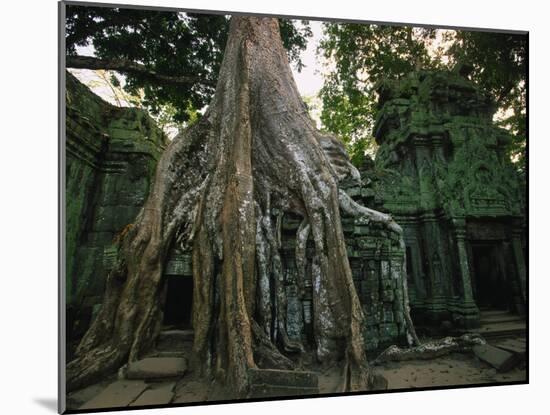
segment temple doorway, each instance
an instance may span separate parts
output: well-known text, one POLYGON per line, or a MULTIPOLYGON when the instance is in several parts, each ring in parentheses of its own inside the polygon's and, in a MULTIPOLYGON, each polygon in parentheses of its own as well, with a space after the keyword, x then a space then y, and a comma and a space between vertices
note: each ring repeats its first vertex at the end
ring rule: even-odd
POLYGON ((496 243, 471 243, 472 260, 471 263, 472 287, 474 296, 476 303, 480 309, 495 309, 502 310, 509 309, 511 305, 511 294, 510 283, 502 266, 503 262, 500 256, 504 254, 499 248, 500 244, 496 243))
POLYGON ((172 329, 188 329, 192 328, 192 323, 191 319, 192 313, 193 287, 193 281, 192 277, 176 275, 166 277, 166 293, 164 311, 163 326, 172 329))

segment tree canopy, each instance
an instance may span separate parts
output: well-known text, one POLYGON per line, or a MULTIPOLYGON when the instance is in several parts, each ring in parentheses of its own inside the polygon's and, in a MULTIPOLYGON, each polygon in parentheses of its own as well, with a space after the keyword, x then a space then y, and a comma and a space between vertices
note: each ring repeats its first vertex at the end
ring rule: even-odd
MULTIPOLYGON (((168 105, 168 113, 178 122, 188 121, 195 111, 208 104, 214 92, 229 31, 229 16, 185 13, 180 12, 67 5, 66 32, 67 67, 73 68, 115 70, 126 75, 125 92, 136 95, 142 90, 142 104, 157 116, 168 105), (79 48, 93 46, 94 56, 82 56, 79 48)), ((281 36, 289 58, 297 68, 301 69, 300 51, 305 49, 311 31, 307 20, 300 25, 288 20, 280 18, 281 36)), ((117 86, 119 81, 113 76, 112 81, 117 86)))
POLYGON ((386 79, 399 79, 415 69, 450 69, 459 63, 471 68, 470 78, 478 83, 492 98, 498 111, 498 119, 500 124, 510 129, 515 138, 510 149, 512 157, 517 161, 520 169, 524 167, 524 157, 526 134, 526 112, 527 35, 484 32, 367 24, 350 24, 326 23, 325 34, 318 51, 330 65, 321 94, 323 105, 321 120, 325 128, 343 138, 356 164, 360 164, 365 150, 375 145, 371 133, 376 111, 376 85, 386 79))
MULTIPOLYGON (((342 138, 355 164, 360 166, 366 152, 376 147, 371 132, 377 110, 376 84, 386 79, 399 79, 415 69, 449 69, 460 63, 472 68, 470 75, 493 99, 497 113, 497 121, 512 132, 514 138, 509 151, 520 171, 524 169, 526 136, 526 100, 527 36, 520 34, 483 32, 369 24, 324 23, 324 35, 318 47, 318 54, 325 58, 328 68, 320 95, 323 105, 321 120, 324 129, 342 138)), ((229 16, 221 15, 70 5, 67 9, 66 32, 67 66, 73 68, 113 70, 125 75, 124 91, 140 98, 140 104, 148 109, 159 121, 180 123, 194 121, 200 115, 197 111, 209 103, 213 95, 228 36, 229 16), (82 47, 93 47, 93 56, 83 56, 82 47)), ((299 71, 303 66, 300 56, 312 34, 309 22, 279 19, 282 41, 290 61, 299 71)), ((111 83, 121 88, 119 80, 112 75, 111 83)))

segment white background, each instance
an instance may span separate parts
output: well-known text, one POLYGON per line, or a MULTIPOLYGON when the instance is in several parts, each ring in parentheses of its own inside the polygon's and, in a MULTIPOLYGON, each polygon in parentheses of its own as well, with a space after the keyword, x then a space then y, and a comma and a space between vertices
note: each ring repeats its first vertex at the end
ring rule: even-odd
MULTIPOLYGON (((57 381, 57 62, 57 5, 55 0, 2 1, 0 79, 1 126, 0 131, 0 319, 0 413, 49 414, 55 413, 57 381)), ((548 358, 548 307, 550 303, 546 241, 549 230, 546 209, 548 205, 547 166, 550 162, 546 125, 550 117, 549 64, 548 11, 544 9, 544 2, 459 0, 449 1, 365 1, 339 0, 330 2, 285 0, 263 2, 240 0, 144 0, 128 0, 127 3, 197 8, 401 22, 526 30, 530 30, 530 68, 529 81, 530 103, 530 305, 530 385, 333 398, 156 410, 164 414, 230 414, 333 413, 378 413, 437 414, 492 413, 511 414, 548 412, 548 358)), ((123 412, 149 414, 155 411, 123 412)))

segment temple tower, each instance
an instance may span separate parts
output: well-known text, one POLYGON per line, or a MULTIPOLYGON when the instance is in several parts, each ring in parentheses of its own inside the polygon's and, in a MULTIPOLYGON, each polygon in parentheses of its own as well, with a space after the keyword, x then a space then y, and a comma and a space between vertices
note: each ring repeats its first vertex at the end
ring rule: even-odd
POLYGON ((387 81, 378 86, 379 107, 374 130, 376 141, 379 146, 373 170, 368 174, 379 209, 391 213, 405 229, 411 303, 415 321, 437 324, 448 320, 458 327, 476 327, 479 323, 479 309, 504 309, 523 314, 526 301, 525 240, 525 223, 521 200, 527 183, 520 179, 506 150, 512 136, 493 122, 494 106, 490 99, 472 82, 455 72, 415 72, 398 81, 387 81))

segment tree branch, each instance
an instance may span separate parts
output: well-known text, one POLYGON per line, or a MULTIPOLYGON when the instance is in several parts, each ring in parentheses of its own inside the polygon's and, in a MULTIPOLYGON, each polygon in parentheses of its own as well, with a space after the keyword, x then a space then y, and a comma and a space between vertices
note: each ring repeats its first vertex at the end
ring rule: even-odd
POLYGON ((74 56, 70 55, 66 57, 66 67, 71 68, 99 70, 114 70, 124 73, 145 76, 151 80, 167 84, 178 85, 189 85, 200 84, 215 87, 215 82, 194 76, 172 76, 160 74, 142 65, 126 59, 100 59, 95 57, 83 56, 74 56))
POLYGON ((497 108, 501 106, 502 105, 504 100, 508 97, 509 94, 512 90, 514 86, 514 83, 510 82, 508 82, 501 90, 496 98, 496 102, 497 108))

